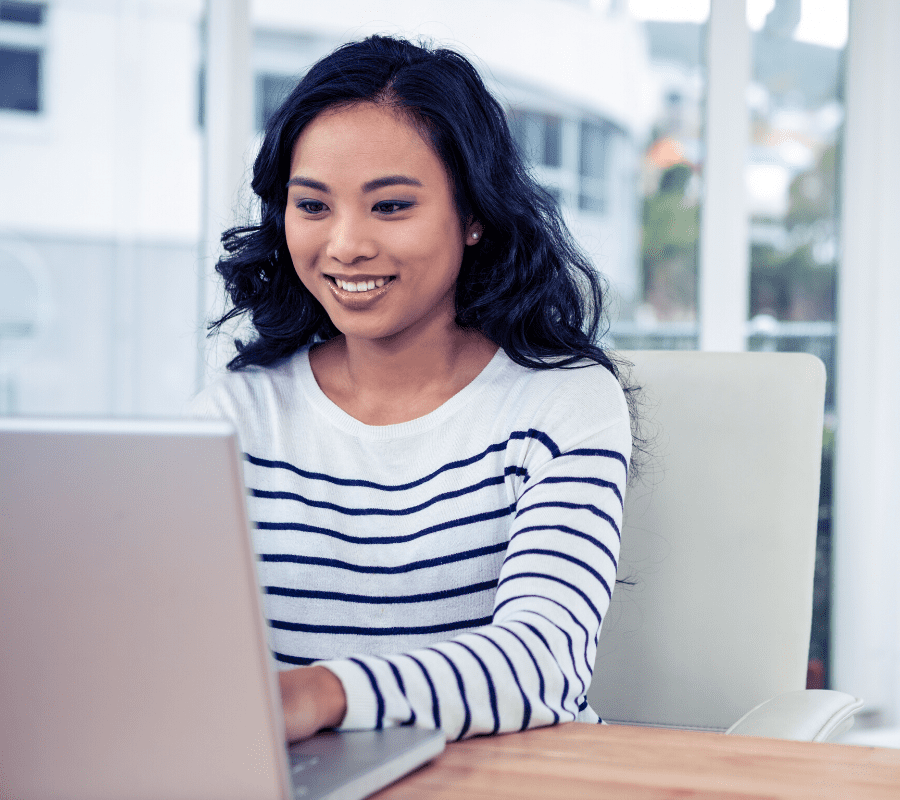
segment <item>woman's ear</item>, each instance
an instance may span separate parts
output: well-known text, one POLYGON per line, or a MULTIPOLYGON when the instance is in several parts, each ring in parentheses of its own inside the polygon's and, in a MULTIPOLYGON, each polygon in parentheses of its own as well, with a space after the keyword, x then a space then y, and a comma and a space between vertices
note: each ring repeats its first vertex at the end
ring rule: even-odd
POLYGON ((483 227, 481 223, 477 221, 473 221, 467 225, 466 229, 465 244, 468 245, 472 245, 476 244, 480 241, 483 234, 483 227))

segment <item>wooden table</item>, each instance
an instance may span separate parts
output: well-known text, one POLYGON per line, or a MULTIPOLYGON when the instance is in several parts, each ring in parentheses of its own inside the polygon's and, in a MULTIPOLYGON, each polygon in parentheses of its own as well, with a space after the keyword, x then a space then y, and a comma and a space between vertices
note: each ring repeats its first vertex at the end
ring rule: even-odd
POLYGON ((829 800, 900 799, 900 750, 787 741, 709 733, 571 723, 559 726, 450 744, 436 760, 373 796, 373 800, 456 800, 561 798, 565 800, 669 800, 688 798, 739 800, 829 800))

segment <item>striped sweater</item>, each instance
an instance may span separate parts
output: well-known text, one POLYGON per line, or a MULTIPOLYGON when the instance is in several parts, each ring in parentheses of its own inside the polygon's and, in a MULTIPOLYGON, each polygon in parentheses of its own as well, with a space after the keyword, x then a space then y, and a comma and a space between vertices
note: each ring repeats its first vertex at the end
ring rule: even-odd
POLYGON ((318 662, 338 676, 348 697, 344 729, 407 725, 441 728, 449 739, 516 730, 569 720, 598 721, 586 701, 599 631, 615 582, 624 489, 631 445, 628 410, 617 380, 604 368, 532 370, 516 365, 501 349, 475 380, 432 413, 405 423, 382 426, 364 425, 331 402, 316 384, 305 348, 275 366, 230 373, 199 394, 190 407, 191 415, 229 419, 236 427, 244 454, 248 500, 272 649, 281 669, 318 662))

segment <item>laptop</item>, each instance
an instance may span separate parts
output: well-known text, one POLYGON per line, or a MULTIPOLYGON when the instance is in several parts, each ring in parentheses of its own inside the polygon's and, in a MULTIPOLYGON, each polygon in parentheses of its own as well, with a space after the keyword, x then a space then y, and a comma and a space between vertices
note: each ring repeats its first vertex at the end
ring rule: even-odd
POLYGON ((327 732, 287 749, 274 663, 268 647, 246 509, 240 455, 235 434, 225 422, 0 418, 0 798, 49 798, 221 800, 286 800, 290 798, 345 800, 363 798, 437 755, 445 746, 442 732, 407 728, 357 732, 327 732))

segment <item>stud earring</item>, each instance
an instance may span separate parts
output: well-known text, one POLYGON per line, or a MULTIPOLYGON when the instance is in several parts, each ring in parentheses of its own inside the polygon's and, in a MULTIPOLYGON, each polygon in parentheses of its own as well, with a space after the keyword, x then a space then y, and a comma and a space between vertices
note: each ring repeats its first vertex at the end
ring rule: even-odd
POLYGON ((477 241, 479 238, 479 234, 476 230, 471 233, 471 239, 472 237, 473 241, 477 241))

